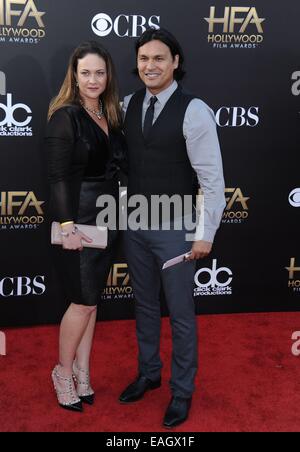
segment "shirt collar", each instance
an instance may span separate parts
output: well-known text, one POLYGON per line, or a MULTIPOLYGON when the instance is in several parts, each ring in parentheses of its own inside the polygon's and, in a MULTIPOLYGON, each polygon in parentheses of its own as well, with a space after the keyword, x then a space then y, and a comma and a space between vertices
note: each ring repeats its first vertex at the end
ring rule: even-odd
MULTIPOLYGON (((176 90, 178 87, 178 83, 174 80, 172 84, 169 87, 162 91, 158 94, 156 96, 161 105, 164 106, 172 95, 176 90)), ((146 89, 146 93, 145 100, 147 105, 151 104, 150 103, 150 98, 154 96, 153 95, 148 89, 146 89)))

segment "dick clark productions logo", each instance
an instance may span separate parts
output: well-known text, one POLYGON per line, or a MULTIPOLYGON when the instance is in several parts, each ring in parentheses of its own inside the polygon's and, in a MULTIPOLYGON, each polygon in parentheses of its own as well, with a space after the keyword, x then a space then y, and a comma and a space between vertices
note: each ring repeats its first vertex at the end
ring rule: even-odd
POLYGON ((229 268, 225 267, 221 267, 217 268, 217 259, 213 259, 212 264, 212 268, 201 268, 196 272, 194 280, 196 287, 194 290, 194 296, 224 295, 232 295, 232 288, 230 285, 233 279, 233 273, 229 268))
POLYGON ((13 93, 6 93, 6 77, 4 73, 0 71, 0 136, 13 137, 25 137, 33 135, 32 127, 28 126, 31 122, 32 118, 32 112, 29 106, 23 103, 13 103, 13 93), (4 99, 1 98, 4 96, 4 99))

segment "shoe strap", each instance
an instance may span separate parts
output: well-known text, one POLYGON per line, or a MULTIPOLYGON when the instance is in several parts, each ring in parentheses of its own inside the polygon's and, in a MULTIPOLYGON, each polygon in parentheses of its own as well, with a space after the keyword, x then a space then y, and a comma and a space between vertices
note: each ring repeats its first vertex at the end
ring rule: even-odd
POLYGON ((90 373, 87 371, 78 367, 77 363, 74 360, 73 365, 74 378, 77 384, 77 389, 79 397, 80 396, 89 396, 94 394, 94 392, 90 384, 90 373), (83 380, 78 376, 76 371, 80 372, 83 374, 84 380, 83 380), (83 388, 79 389, 79 385, 83 386, 83 388))
POLYGON ((71 377, 64 377, 59 374, 56 366, 53 371, 53 374, 56 379, 59 379, 68 383, 68 387, 63 391, 59 390, 55 381, 54 382, 54 387, 58 398, 62 396, 66 395, 70 396, 72 401, 68 403, 62 403, 65 405, 71 405, 71 404, 79 402, 80 400, 78 397, 78 395, 74 386, 73 378, 71 377))

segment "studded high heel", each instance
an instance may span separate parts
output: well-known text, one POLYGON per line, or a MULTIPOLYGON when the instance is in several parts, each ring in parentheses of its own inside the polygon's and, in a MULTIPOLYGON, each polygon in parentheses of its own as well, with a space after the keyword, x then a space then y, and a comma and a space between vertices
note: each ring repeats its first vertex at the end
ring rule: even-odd
POLYGON ((58 368, 58 364, 52 371, 52 379, 56 393, 59 404, 62 408, 73 411, 82 412, 83 410, 81 401, 76 392, 73 379, 72 377, 64 377, 59 374, 58 368), (58 384, 59 381, 64 382, 65 390, 59 389, 58 384))
POLYGON ((93 389, 91 388, 90 381, 90 377, 89 372, 85 370, 78 367, 75 361, 73 363, 73 376, 77 385, 77 393, 81 401, 90 405, 92 405, 94 402, 95 397, 93 389))

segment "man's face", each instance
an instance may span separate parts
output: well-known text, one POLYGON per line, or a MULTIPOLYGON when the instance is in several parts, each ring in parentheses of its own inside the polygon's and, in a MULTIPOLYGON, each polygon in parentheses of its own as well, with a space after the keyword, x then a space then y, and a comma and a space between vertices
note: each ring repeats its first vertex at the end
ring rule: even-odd
POLYGON ((139 48, 137 58, 137 66, 140 78, 153 95, 156 95, 170 86, 174 79, 174 70, 178 68, 179 59, 179 55, 176 55, 174 59, 168 46, 158 40, 154 40, 145 44, 139 48))

